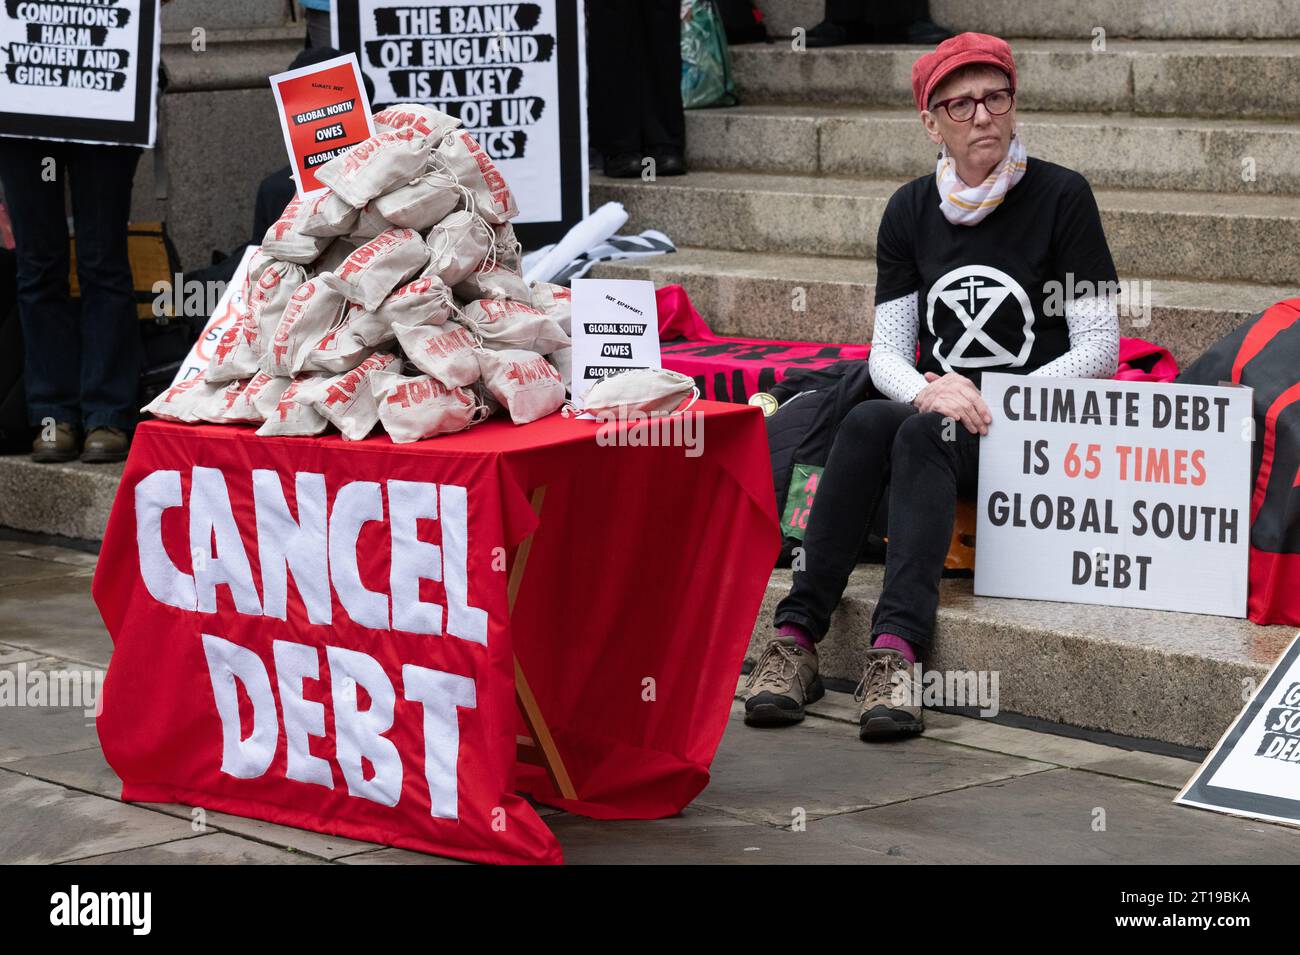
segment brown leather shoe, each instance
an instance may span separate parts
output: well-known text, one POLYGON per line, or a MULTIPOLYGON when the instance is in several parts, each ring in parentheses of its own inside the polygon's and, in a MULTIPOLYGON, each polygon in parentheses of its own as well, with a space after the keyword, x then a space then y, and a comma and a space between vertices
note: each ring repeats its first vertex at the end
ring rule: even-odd
POLYGON ((896 650, 882 648, 867 650, 864 675, 855 692, 855 698, 860 704, 860 739, 864 741, 888 740, 923 732, 924 726, 923 712, 913 674, 913 666, 896 650))
POLYGON ((54 463, 75 460, 78 455, 78 436, 76 427, 68 422, 56 422, 53 427, 42 426, 32 445, 31 459, 39 463, 54 463))
POLYGON ((127 433, 121 429, 110 427, 98 427, 90 431, 85 440, 80 459, 87 463, 103 463, 118 462, 125 459, 129 449, 130 439, 127 433))
POLYGON ((825 690, 818 674, 817 654, 804 650, 793 637, 776 637, 769 642, 750 675, 747 684, 749 693, 745 702, 745 723, 752 726, 768 726, 795 723, 804 719, 804 705, 816 702, 824 696, 825 690))

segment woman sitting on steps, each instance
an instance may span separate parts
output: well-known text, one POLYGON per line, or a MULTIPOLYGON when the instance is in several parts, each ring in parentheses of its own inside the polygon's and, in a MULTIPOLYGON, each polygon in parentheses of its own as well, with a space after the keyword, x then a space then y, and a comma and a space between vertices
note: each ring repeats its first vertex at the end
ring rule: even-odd
POLYGON ((1109 294, 1073 298, 1072 288, 1116 289, 1116 273, 1090 186, 1080 173, 1027 155, 1015 125, 1016 70, 1010 47, 1000 38, 967 32, 945 41, 913 64, 912 88, 925 133, 940 149, 935 172, 903 185, 890 199, 878 230, 874 333, 869 368, 873 384, 891 400, 862 401, 841 423, 817 490, 804 540, 803 563, 774 617, 778 635, 769 642, 748 680, 746 723, 778 726, 803 720, 805 705, 822 697, 816 645, 826 634, 886 484, 889 488, 889 538, 883 587, 874 613, 864 674, 858 688, 862 740, 887 739, 923 731, 922 710, 912 691, 912 667, 932 647, 940 579, 952 531, 957 496, 976 491, 979 439, 992 419, 978 389, 981 370, 1060 377, 1108 378, 1117 370, 1119 334, 1115 301, 1109 294), (1053 307, 1065 289, 1063 314, 1053 307))

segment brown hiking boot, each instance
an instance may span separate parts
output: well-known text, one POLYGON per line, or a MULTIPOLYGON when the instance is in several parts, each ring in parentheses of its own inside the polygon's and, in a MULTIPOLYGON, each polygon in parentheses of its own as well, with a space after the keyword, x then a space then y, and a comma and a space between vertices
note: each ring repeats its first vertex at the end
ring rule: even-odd
POLYGON ((81 461, 88 463, 105 463, 123 461, 126 457, 129 449, 130 439, 126 432, 120 429, 106 426, 92 429, 86 438, 81 455, 81 461))
POLYGON ((76 427, 68 422, 56 422, 53 427, 42 426, 37 437, 33 442, 31 456, 32 460, 39 463, 54 463, 75 460, 78 454, 77 443, 78 436, 76 427))
POLYGON ((872 649, 867 652, 867 662, 863 677, 853 695, 861 704, 859 739, 866 741, 886 740, 923 732, 924 727, 922 709, 916 700, 912 665, 897 651, 890 649, 872 649))
POLYGON ((745 723, 755 726, 784 725, 801 721, 804 717, 804 706, 823 698, 825 691, 818 674, 817 654, 804 650, 793 637, 777 637, 769 642, 750 675, 747 684, 749 694, 745 703, 745 723))

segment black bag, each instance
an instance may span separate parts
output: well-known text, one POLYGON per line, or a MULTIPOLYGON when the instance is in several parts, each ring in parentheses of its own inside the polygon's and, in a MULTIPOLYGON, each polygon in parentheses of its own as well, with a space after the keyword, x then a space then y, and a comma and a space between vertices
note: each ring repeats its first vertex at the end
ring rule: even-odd
MULTIPOLYGON (((865 400, 881 397, 872 385, 866 360, 846 360, 818 369, 793 372, 767 391, 780 405, 766 420, 777 507, 783 539, 777 567, 790 567, 793 549, 801 544, 817 482, 826 463, 839 425, 853 407, 865 400)), ((887 524, 887 510, 883 497, 864 544, 862 559, 878 560, 883 557, 883 538, 887 524)))

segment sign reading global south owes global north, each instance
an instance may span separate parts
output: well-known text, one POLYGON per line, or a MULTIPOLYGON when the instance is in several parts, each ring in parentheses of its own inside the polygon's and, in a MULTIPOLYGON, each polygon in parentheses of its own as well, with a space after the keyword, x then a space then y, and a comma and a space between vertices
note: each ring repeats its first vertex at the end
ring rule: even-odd
POLYGON ((994 422, 980 444, 975 594, 1101 604, 1245 617, 1248 564, 1252 410, 1250 389, 1099 380, 1061 379, 986 373, 981 388, 994 422))
POLYGON ((659 368, 661 360, 659 345, 657 303, 653 282, 642 280, 577 279, 572 282, 572 337, 573 341, 571 394, 576 405, 582 407, 586 393, 597 381, 611 374, 638 368, 659 368))

